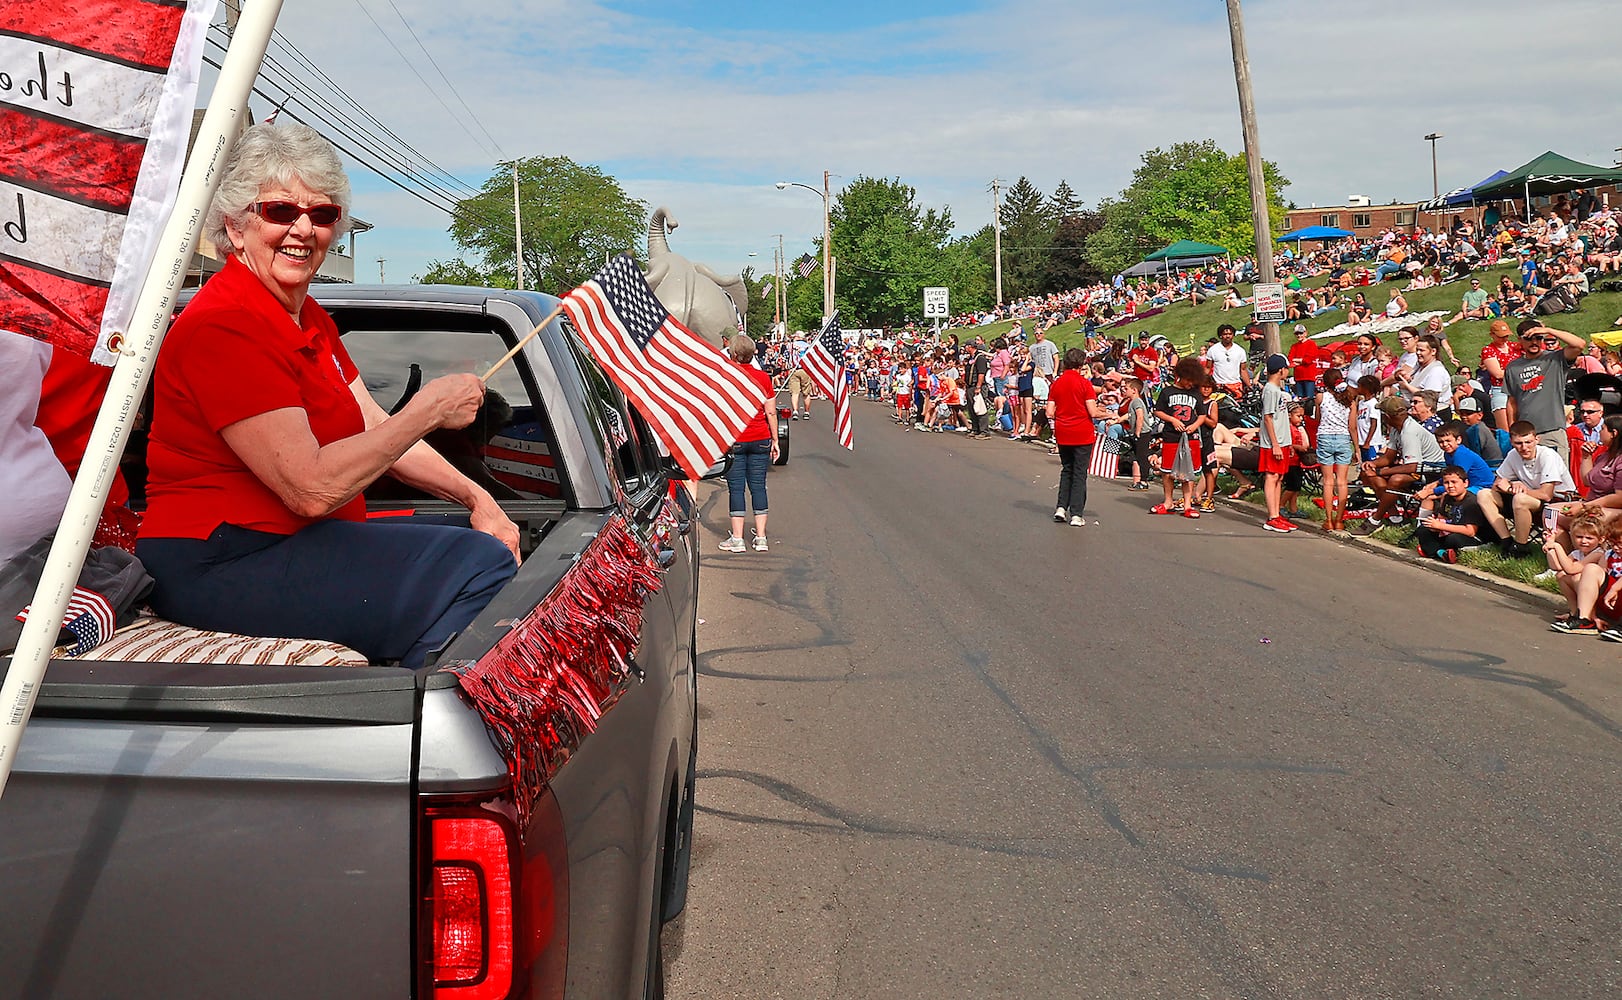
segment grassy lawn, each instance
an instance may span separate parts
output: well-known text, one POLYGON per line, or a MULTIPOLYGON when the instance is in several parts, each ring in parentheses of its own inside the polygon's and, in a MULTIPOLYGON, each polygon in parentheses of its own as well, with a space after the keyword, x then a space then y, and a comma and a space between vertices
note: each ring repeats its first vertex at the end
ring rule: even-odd
MULTIPOLYGON (((1251 318, 1250 308, 1222 311, 1219 295, 1195 307, 1185 301, 1174 304, 1158 315, 1108 329, 1107 334, 1122 337, 1163 335, 1186 357, 1194 344, 1202 347, 1224 321, 1240 327, 1251 318)), ((1622 293, 1595 292, 1584 299, 1582 312, 1545 318, 1548 325, 1586 337, 1609 328, 1622 312, 1622 293)), ((1463 292, 1469 287, 1466 279, 1404 295, 1412 312, 1444 311, 1457 312, 1463 292)), ((1474 366, 1488 337, 1486 322, 1462 321, 1446 329, 1451 343, 1460 361, 1474 366)), ((1048 336, 1064 348, 1081 342, 1078 319, 1055 326, 1048 336)), ((955 329, 960 338, 984 335, 988 341, 1010 330, 1013 321, 1002 321, 984 326, 955 329)), ((1352 295, 1361 290, 1378 313, 1388 300, 1389 289, 1405 282, 1390 282, 1342 294, 1352 295)), ((1303 322, 1310 332, 1319 333, 1345 321, 1343 309, 1303 322)), ((1496 287, 1500 276, 1516 272, 1513 264, 1478 271, 1486 288, 1496 287)), ((1281 340, 1286 349, 1293 340, 1293 323, 1281 324, 1281 340)), ((1306 288, 1322 285, 1322 277, 1304 281, 1306 288)), ((1252 286, 1240 285, 1241 295, 1250 296, 1252 286)))

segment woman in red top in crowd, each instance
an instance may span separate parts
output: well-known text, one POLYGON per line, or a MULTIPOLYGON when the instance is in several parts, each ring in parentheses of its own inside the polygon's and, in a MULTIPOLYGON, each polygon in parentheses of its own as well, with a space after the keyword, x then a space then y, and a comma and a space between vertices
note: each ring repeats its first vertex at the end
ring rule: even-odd
POLYGON ((291 123, 250 127, 233 151, 207 216, 207 234, 228 256, 224 269, 206 284, 176 321, 157 360, 148 455, 148 504, 136 552, 156 581, 152 604, 162 616, 194 627, 259 636, 313 638, 343 643, 376 661, 423 667, 476 616, 516 572, 518 530, 493 499, 420 439, 435 429, 467 427, 480 410, 485 391, 477 375, 455 374, 432 380, 391 417, 372 399, 327 313, 306 294, 333 240, 346 229, 350 188, 335 150, 314 129, 291 123), (383 474, 468 508, 471 525, 367 522, 363 490, 383 474))
POLYGON ((1067 516, 1072 526, 1083 526, 1088 470, 1096 440, 1096 421, 1107 416, 1097 402, 1094 386, 1082 375, 1087 364, 1085 352, 1072 346, 1063 356, 1063 371, 1050 385, 1046 411, 1061 460, 1061 470, 1054 521, 1063 523, 1067 516))
POLYGON ((756 352, 756 344, 748 335, 736 334, 728 344, 730 359, 768 392, 768 397, 761 410, 743 430, 731 450, 731 462, 727 469, 731 535, 718 546, 724 551, 741 552, 746 550, 742 535, 747 512, 745 491, 753 507, 755 524, 753 546, 756 551, 768 550, 767 527, 768 505, 766 482, 768 470, 779 454, 776 397, 769 376, 751 364, 756 352))

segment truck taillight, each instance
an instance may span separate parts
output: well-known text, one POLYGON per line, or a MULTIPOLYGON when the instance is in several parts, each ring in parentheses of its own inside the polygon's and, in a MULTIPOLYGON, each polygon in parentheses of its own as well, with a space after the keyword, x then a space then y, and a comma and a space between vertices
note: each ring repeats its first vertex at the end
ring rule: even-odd
POLYGON ((512 827, 505 817, 490 811, 460 809, 445 811, 431 807, 427 813, 429 865, 424 912, 434 999, 439 1000, 506 1000, 515 981, 516 894, 514 885, 516 845, 512 827))
POLYGON ((510 802, 503 798, 473 801, 464 798, 424 796, 421 800, 423 862, 418 927, 420 969, 419 996, 436 1000, 510 1000, 521 997, 545 1000, 562 996, 567 964, 568 876, 561 815, 549 788, 538 801, 522 838, 514 822, 510 802))

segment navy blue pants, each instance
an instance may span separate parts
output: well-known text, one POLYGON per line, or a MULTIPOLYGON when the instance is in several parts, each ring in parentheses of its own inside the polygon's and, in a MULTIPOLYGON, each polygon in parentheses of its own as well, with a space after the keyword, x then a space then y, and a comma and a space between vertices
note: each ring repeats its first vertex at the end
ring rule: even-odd
POLYGON ((766 479, 771 460, 771 442, 770 438, 735 444, 732 450, 732 462, 727 471, 730 516, 742 517, 747 515, 745 492, 746 486, 755 514, 768 514, 766 479))
POLYGON ((151 602, 160 616, 196 628, 267 637, 322 639, 351 647, 375 662, 396 660, 409 669, 425 665, 454 635, 464 629, 513 576, 518 565, 501 541, 469 528, 438 524, 331 521, 322 521, 287 537, 223 524, 206 540, 158 538, 140 540, 136 553, 156 582, 151 602))

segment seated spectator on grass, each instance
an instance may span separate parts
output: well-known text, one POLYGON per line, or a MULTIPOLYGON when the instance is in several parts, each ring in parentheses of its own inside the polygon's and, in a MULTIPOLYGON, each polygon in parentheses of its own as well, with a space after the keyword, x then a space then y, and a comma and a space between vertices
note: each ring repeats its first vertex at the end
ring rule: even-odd
POLYGON ((1572 549, 1568 552, 1561 543, 1552 538, 1545 542, 1543 549, 1567 604, 1568 615, 1550 624, 1551 630, 1572 634, 1597 634, 1611 641, 1622 642, 1622 632, 1616 628, 1622 621, 1622 547, 1617 536, 1618 523, 1602 524, 1591 518, 1581 518, 1572 525, 1572 549))
POLYGON ((1500 315, 1505 316, 1520 316, 1524 314, 1526 307, 1526 299, 1524 294, 1508 275, 1502 275, 1497 291, 1497 296, 1500 303, 1500 315))
POLYGON ((1486 320, 1490 319, 1490 313, 1487 307, 1488 293, 1483 287, 1479 277, 1471 277, 1468 289, 1463 294, 1459 313, 1449 322, 1456 322, 1463 319, 1486 320))
POLYGON ((1421 503, 1416 532, 1417 549, 1420 555, 1450 563, 1457 562, 1459 549, 1483 544, 1488 527, 1475 494, 1469 487, 1466 471, 1455 464, 1444 468, 1436 492, 1427 494, 1421 503))
POLYGON ((1579 400, 1576 405, 1575 419, 1572 428, 1573 433, 1567 435, 1572 441, 1574 449, 1575 478, 1580 482, 1586 482, 1594 457, 1604 446, 1602 431, 1605 414, 1603 404, 1597 400, 1579 400))
POLYGON ((1348 308, 1347 325, 1356 326, 1368 322, 1373 316, 1372 306, 1368 303, 1365 293, 1359 291, 1355 296, 1353 301, 1348 308))
POLYGON ((1407 302, 1400 290, 1394 287, 1390 290, 1390 296, 1385 309, 1385 315, 1389 318, 1396 318, 1407 314, 1409 310, 1407 302))
POLYGON ((1518 421, 1510 427, 1512 451, 1500 466, 1492 488, 1481 493, 1480 501, 1487 521, 1508 555, 1526 555, 1534 523, 1544 505, 1575 490, 1566 461, 1552 448, 1539 444, 1535 426, 1528 421, 1518 421))
POLYGON ((1454 369, 1460 368, 1460 363, 1447 336, 1446 325, 1440 315, 1430 317, 1427 321, 1425 329, 1419 332, 1422 338, 1427 335, 1437 339, 1438 357, 1446 357, 1450 366, 1454 369))
MULTIPOLYGON (((1465 473, 1469 490, 1474 493, 1491 488, 1496 476, 1495 468, 1472 449, 1464 444, 1466 427, 1461 421, 1454 420, 1445 422, 1439 426, 1435 433, 1438 445, 1447 457, 1449 465, 1462 469, 1465 473)), ((1431 491, 1437 495, 1442 491, 1439 482, 1431 491)))
POLYGON ((1427 334, 1404 342, 1415 350, 1415 367, 1411 373, 1405 372, 1400 366, 1396 383, 1411 402, 1418 393, 1427 390, 1435 394, 1436 400, 1451 399, 1452 389, 1452 377, 1448 369, 1438 358, 1442 346, 1435 336, 1427 334))
POLYGON ((1458 418, 1464 427, 1464 444, 1495 468, 1503 460, 1503 451, 1494 429, 1486 425, 1479 400, 1474 396, 1467 396, 1459 400, 1457 407, 1458 418))
POLYGON ((1427 389, 1416 393, 1409 402, 1411 418, 1419 422, 1424 429, 1434 434, 1445 421, 1438 411, 1439 400, 1435 392, 1427 389))
POLYGON ((1607 523, 1622 517, 1622 414, 1603 417, 1600 427, 1601 448, 1593 455, 1584 479, 1589 491, 1583 500, 1562 505, 1558 514, 1556 537, 1564 540, 1570 525, 1575 519, 1586 516, 1596 517, 1607 523))
POLYGON ((1371 533, 1389 519, 1392 524, 1400 524, 1403 518, 1392 515, 1401 493, 1419 485, 1427 475, 1434 473, 1445 465, 1445 456, 1433 435, 1410 417, 1408 403, 1399 396, 1390 396, 1380 400, 1379 409, 1387 438, 1385 449, 1373 460, 1362 463, 1359 469, 1361 482, 1375 493, 1377 505, 1365 524, 1365 532, 1371 533))

